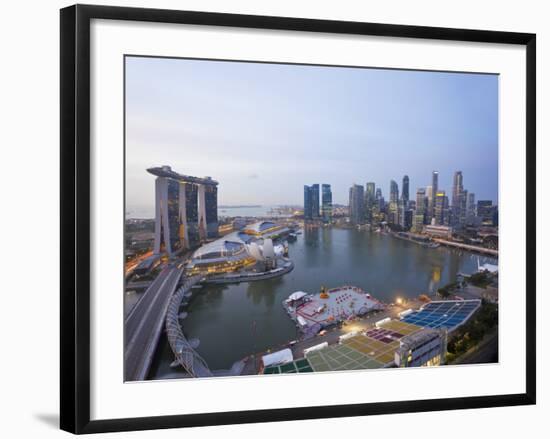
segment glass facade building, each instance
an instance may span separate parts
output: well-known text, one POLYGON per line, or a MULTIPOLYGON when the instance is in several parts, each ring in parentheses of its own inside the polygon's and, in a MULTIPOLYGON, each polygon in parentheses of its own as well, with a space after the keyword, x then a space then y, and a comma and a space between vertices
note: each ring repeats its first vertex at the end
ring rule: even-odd
POLYGON ((311 187, 311 200, 312 218, 314 219, 319 218, 320 214, 320 199, 319 184, 313 184, 311 187))
POLYGON ((366 218, 367 222, 371 223, 373 219, 373 214, 375 209, 376 199, 376 188, 374 182, 367 182, 366 185, 365 202, 366 218))
POLYGON ((452 196, 451 203, 452 203, 451 210, 451 215, 450 222, 453 227, 457 227, 464 223, 465 215, 466 194, 464 193, 463 184, 463 176, 461 171, 456 171, 453 178, 452 196))
POLYGON ((434 217, 436 225, 448 225, 448 198, 446 195, 445 191, 438 191, 435 196, 435 200, 434 217))
POLYGON ((207 238, 209 239, 218 238, 218 214, 217 191, 217 186, 213 185, 205 185, 205 214, 206 218, 207 238))
POLYGON ((421 232, 422 228, 426 221, 426 217, 428 204, 428 199, 426 195, 426 188, 418 188, 416 194, 416 206, 413 221, 413 227, 416 232, 421 232))
POLYGON ((199 228, 198 199, 198 186, 191 184, 185 184, 185 194, 186 220, 182 223, 187 226, 188 243, 188 247, 194 247, 200 244, 199 228))
MULTIPOLYGON (((170 253, 176 253, 181 249, 183 242, 183 237, 181 229, 180 231, 179 212, 179 182, 168 179, 167 182, 167 208, 168 214, 167 221, 167 225, 169 229, 168 234, 168 240, 170 244, 170 253)), ((164 234, 162 229, 161 234, 164 234)), ((166 246, 166 242, 163 244, 166 246)))
POLYGON ((467 206, 466 204, 467 217, 475 217, 476 215, 475 193, 470 192, 467 197, 467 206))
POLYGON ((438 179, 439 175, 438 171, 433 171, 432 174, 432 180, 431 191, 432 195, 431 199, 431 203, 429 207, 429 215, 430 219, 434 217, 435 215, 435 210, 436 198, 438 191, 438 179))
MULTIPOLYGON (((320 201, 319 184, 314 184, 310 186, 304 185, 304 219, 309 220, 320 219, 320 201)), ((330 185, 329 188, 330 191, 330 185)), ((332 206, 332 200, 331 203, 332 206)))
POLYGON ((305 185, 304 186, 304 219, 308 220, 312 220, 311 190, 309 186, 305 185))
POLYGON ((321 207, 322 214, 322 218, 324 223, 329 224, 332 222, 332 195, 331 186, 328 184, 322 184, 322 209, 321 207))
POLYGON ((397 202, 399 197, 399 191, 397 182, 393 180, 391 180, 390 183, 390 197, 389 201, 390 203, 395 202, 397 202))
POLYGON ((498 224, 498 218, 495 222, 495 217, 497 217, 496 210, 496 206, 493 205, 491 200, 479 200, 477 203, 477 215, 481 220, 482 224, 487 225, 495 225, 496 221, 498 224))
POLYGON ((208 237, 216 237, 218 233, 217 202, 217 182, 208 177, 202 178, 183 175, 176 173, 168 166, 148 168, 148 172, 156 176, 155 185, 155 225, 154 254, 166 253, 171 256, 178 253, 182 250, 194 247, 200 244, 201 238, 199 223, 203 222, 207 225, 208 237))
POLYGON ((350 189, 350 198, 349 203, 350 221, 354 224, 364 224, 365 216, 364 191, 364 187, 361 185, 353 185, 350 189))
POLYGON ((406 174, 403 178, 402 183, 402 194, 401 198, 404 203, 406 209, 408 207, 409 197, 409 178, 406 174))

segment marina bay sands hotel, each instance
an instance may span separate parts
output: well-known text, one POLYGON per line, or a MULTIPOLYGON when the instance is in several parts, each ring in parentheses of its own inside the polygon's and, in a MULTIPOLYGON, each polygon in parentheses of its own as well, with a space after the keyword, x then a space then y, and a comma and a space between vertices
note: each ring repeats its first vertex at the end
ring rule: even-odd
POLYGON ((156 176, 155 185, 155 227, 154 254, 166 253, 171 256, 176 254, 183 250, 195 247, 208 239, 216 238, 218 236, 217 189, 218 182, 209 177, 202 178, 183 175, 175 172, 168 166, 148 168, 146 171, 156 176))

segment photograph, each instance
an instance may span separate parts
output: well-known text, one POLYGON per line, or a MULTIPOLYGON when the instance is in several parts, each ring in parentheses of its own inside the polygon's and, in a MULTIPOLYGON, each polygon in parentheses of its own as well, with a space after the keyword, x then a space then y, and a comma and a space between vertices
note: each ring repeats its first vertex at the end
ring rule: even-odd
POLYGON ((298 373, 323 374, 378 369, 421 367, 455 367, 499 362, 499 73, 490 72, 460 72, 380 68, 372 66, 294 64, 241 60, 124 55, 124 204, 119 213, 124 216, 124 292, 124 381, 256 376, 298 373))

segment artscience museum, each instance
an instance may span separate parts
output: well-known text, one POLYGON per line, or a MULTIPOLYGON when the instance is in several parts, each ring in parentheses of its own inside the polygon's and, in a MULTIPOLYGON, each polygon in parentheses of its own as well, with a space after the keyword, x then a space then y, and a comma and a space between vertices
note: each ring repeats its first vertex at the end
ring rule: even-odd
POLYGON ((288 228, 269 221, 261 221, 247 226, 241 230, 233 232, 223 237, 202 246, 193 253, 191 260, 187 265, 187 269, 190 274, 221 274, 247 270, 259 272, 276 268, 278 260, 284 257, 287 249, 284 239, 290 232, 288 228))

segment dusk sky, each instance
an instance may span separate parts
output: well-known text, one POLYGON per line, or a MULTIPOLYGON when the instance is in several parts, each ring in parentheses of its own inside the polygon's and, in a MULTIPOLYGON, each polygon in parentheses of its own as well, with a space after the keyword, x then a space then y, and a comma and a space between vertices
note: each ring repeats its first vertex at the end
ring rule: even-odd
POLYGON ((476 199, 498 200, 498 75, 426 72, 357 68, 325 67, 174 59, 127 57, 126 62, 126 210, 139 216, 154 216, 154 176, 147 173, 145 168, 169 164, 178 173, 197 176, 211 176, 219 182, 219 205, 256 204, 264 205, 303 204, 303 184, 331 183, 334 203, 347 204, 349 186, 374 181, 388 200, 390 179, 396 179, 401 192, 402 177, 406 174, 410 177, 410 198, 415 199, 416 188, 431 184, 431 170, 439 170, 439 187, 450 192, 454 171, 462 170, 464 178, 464 188, 476 194, 476 199))

